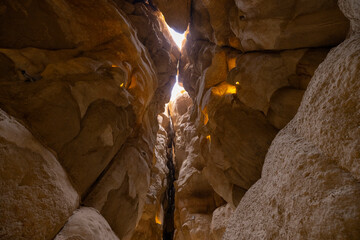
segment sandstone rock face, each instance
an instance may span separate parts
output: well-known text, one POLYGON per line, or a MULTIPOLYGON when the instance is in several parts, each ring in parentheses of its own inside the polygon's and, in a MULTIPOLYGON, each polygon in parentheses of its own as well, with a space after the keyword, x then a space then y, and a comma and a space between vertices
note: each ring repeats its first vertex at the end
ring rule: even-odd
POLYGON ((170 0, 172 1, 164 0, 155 0, 153 1, 160 10, 164 15, 166 21, 169 26, 178 32, 183 32, 187 29, 190 18, 191 1, 189 0, 170 0))
POLYGON ((202 171, 204 164, 203 159, 197 153, 200 148, 200 141, 196 134, 196 129, 194 125, 191 121, 192 102, 188 94, 184 93, 178 97, 175 101, 170 103, 170 113, 172 117, 176 139, 174 143, 175 147, 175 160, 177 172, 177 180, 175 183, 175 224, 176 230, 173 238, 179 240, 192 239, 210 239, 210 225, 212 216, 212 212, 224 202, 214 191, 202 171))
MULTIPOLYGON (((360 217, 359 152, 359 144, 360 134, 358 121, 360 112, 359 83, 360 39, 355 27, 349 38, 331 51, 325 60, 316 71, 310 83, 298 112, 294 119, 280 132, 273 142, 267 155, 260 180, 248 190, 238 206, 228 225, 224 239, 245 239, 270 238, 283 239, 287 238, 296 239, 356 239, 360 237, 360 217)), ((358 24, 359 15, 348 9, 349 5, 357 6, 355 1, 339 1, 340 5, 346 16, 352 16, 352 26, 358 24)))
POLYGON ((235 0, 237 9, 234 11, 230 22, 231 28, 239 39, 244 50, 275 49, 291 49, 305 47, 315 47, 333 45, 342 40, 348 29, 347 21, 338 9, 337 1, 329 0, 323 0, 315 2, 305 0, 300 3, 294 0, 278 2, 279 1, 253 1, 235 0))
POLYGON ((219 46, 229 46, 244 51, 294 49, 298 48, 311 47, 330 46, 338 43, 343 39, 347 32, 348 28, 348 23, 346 19, 339 10, 336 0, 322 0, 315 3, 311 1, 305 0, 300 3, 296 0, 276 1, 254 1, 236 0, 210 1, 198 0, 192 2, 190 28, 190 32, 198 39, 207 40, 214 43, 219 46))
POLYGON ((0 226, 1 224, 0 234, 2 239, 52 239, 57 232, 59 231, 73 211, 78 207, 79 201, 79 197, 70 182, 64 170, 57 160, 54 154, 46 148, 18 121, 0 109, 0 179, 1 183, 0 188, 0 226))
MULTIPOLYGON (((224 204, 235 209, 249 189, 262 177, 264 159, 272 142, 278 131, 285 127, 296 114, 304 93, 319 64, 323 62, 331 47, 340 43, 346 36, 349 26, 348 21, 340 11, 335 1, 322 1, 314 3, 307 1, 300 3, 293 1, 278 2, 274 1, 232 1, 193 1, 190 25, 186 43, 182 50, 180 66, 180 80, 191 98, 192 103, 184 106, 184 100, 176 100, 177 108, 190 109, 187 114, 178 114, 174 111, 173 122, 175 130, 177 125, 186 130, 175 132, 177 140, 188 139, 175 147, 176 162, 179 173, 178 184, 183 183, 177 190, 177 209, 183 209, 179 217, 202 212, 204 210, 183 208, 180 201, 181 189, 190 189, 209 184, 214 192, 220 197, 222 203, 214 208, 208 208, 206 212, 208 219, 202 218, 201 223, 206 232, 222 218, 226 221, 232 213, 214 215, 214 210, 224 204), (194 162, 199 175, 204 181, 203 185, 182 181, 182 171, 190 175, 192 165, 187 162, 194 162), (185 143, 192 145, 187 147, 185 143)), ((176 226, 179 233, 186 234, 191 231, 198 232, 199 225, 184 224, 184 219, 176 226)), ((225 227, 219 225, 219 231, 215 230, 204 238, 221 239, 225 227)), ((186 239, 190 239, 191 235, 182 235, 186 239)), ((209 189, 207 196, 212 195, 209 189)))
MULTIPOLYGON (((166 174, 166 167, 159 149, 154 152, 157 139, 160 143, 163 138, 157 138, 158 126, 157 114, 163 112, 165 103, 169 101, 171 88, 175 80, 180 52, 171 38, 161 13, 146 3, 131 3, 127 1, 82 1, 52 0, 45 3, 35 0, 25 2, 17 1, 4 1, 0 3, 0 66, 0 108, 21 121, 17 128, 24 129, 23 124, 30 132, 22 133, 19 138, 31 137, 54 151, 44 156, 35 156, 32 149, 4 139, 5 144, 17 149, 12 153, 5 151, 3 159, 7 161, 20 153, 19 159, 37 159, 34 166, 27 166, 35 173, 24 176, 25 185, 29 181, 30 187, 21 190, 28 199, 2 204, 0 209, 6 213, 15 212, 2 225, 1 234, 18 234, 31 239, 52 239, 78 206, 79 195, 85 206, 97 209, 99 213, 88 208, 82 208, 74 214, 58 238, 73 239, 83 232, 82 238, 91 239, 129 239, 144 214, 144 206, 151 206, 148 195, 150 183, 157 197, 156 208, 160 209, 165 183, 160 181, 166 174), (17 216, 26 219, 26 224, 12 224, 17 216), (24 216, 32 212, 24 207, 34 204, 34 216, 24 216), (44 193, 36 189, 45 181, 44 193), (80 220, 87 216, 95 221, 93 226, 90 220, 80 220), (43 214, 38 213, 40 206, 43 214), (155 164, 157 157, 159 166, 155 164), (154 178, 154 184, 149 180, 154 178), (8 229, 10 225, 14 231, 8 229)), ((6 181, 21 181, 21 176, 11 171, 1 183, 9 185, 4 193, 12 194, 17 188, 6 181)), ((162 224, 155 228, 149 228, 149 234, 161 234, 162 224)), ((27 170, 19 166, 25 174, 27 170)))
POLYGON ((226 204, 214 210, 212 218, 211 227, 211 233, 214 240, 221 240, 224 233, 225 232, 228 221, 233 212, 233 210, 230 205, 231 204, 226 204))
POLYGON ((157 138, 151 169, 150 186, 146 195, 144 209, 140 220, 132 235, 131 240, 144 239, 162 239, 162 233, 164 222, 164 207, 165 193, 168 183, 167 175, 169 174, 169 170, 166 164, 168 160, 167 155, 168 135, 166 130, 169 126, 169 118, 164 113, 158 116, 159 122, 159 130, 157 134, 157 138))
POLYGON ((175 1, 153 0, 67 0, 29 1, 3 0, 0 6, 0 239, 160 239, 173 233, 176 240, 223 239, 360 239, 360 127, 359 69, 360 63, 360 6, 358 0, 303 0, 267 1, 224 0, 220 1, 190 0, 175 1), (187 41, 180 52, 171 38, 164 20, 178 32, 187 30, 187 41), (166 106, 178 69, 180 82, 187 91, 166 106))
POLYGON ((82 207, 77 210, 73 214, 63 228, 56 237, 55 240, 69 240, 73 239, 80 240, 119 240, 119 239, 112 230, 109 225, 103 217, 93 208, 82 207))
MULTIPOLYGON (((261 176, 262 165, 267 151, 278 130, 282 128, 292 119, 296 112, 308 83, 316 68, 325 57, 328 52, 327 48, 290 50, 268 53, 249 53, 245 54, 193 39, 189 35, 183 52, 187 58, 185 63, 183 62, 181 71, 183 84, 197 106, 193 107, 192 118, 187 125, 193 123, 197 133, 192 138, 198 137, 200 142, 197 150, 204 163, 202 171, 213 188, 225 201, 236 207, 243 195, 261 176), (195 51, 200 47, 200 53, 195 51)), ((191 142, 190 138, 187 142, 191 142)))

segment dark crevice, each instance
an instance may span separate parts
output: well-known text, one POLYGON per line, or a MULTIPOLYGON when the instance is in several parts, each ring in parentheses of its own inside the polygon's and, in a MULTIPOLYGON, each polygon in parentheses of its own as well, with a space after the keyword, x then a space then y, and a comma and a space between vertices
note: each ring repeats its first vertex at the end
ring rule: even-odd
POLYGON ((175 177, 175 171, 173 158, 174 158, 173 148, 174 144, 174 134, 170 117, 170 124, 168 132, 167 155, 167 165, 169 172, 167 178, 168 186, 164 200, 163 204, 164 208, 164 215, 163 236, 163 240, 172 240, 173 238, 175 228, 174 225, 174 221, 175 199, 175 189, 174 185, 175 177))

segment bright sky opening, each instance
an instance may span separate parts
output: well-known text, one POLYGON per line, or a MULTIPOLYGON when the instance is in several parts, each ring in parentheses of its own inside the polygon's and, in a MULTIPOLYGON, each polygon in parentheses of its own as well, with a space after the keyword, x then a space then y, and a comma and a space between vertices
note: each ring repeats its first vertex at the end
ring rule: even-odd
POLYGON ((167 25, 168 28, 173 39, 179 48, 181 49, 182 43, 185 38, 185 32, 183 33, 182 34, 177 32, 171 28, 167 25))
POLYGON ((171 97, 170 101, 174 101, 172 100, 176 99, 177 96, 180 95, 185 92, 185 89, 178 84, 178 76, 176 76, 176 82, 173 88, 171 93, 171 97))
MULTIPOLYGON (((182 43, 185 38, 185 33, 182 34, 177 32, 169 27, 170 26, 167 26, 174 41, 181 50, 182 43)), ((176 82, 173 88, 171 93, 171 97, 170 101, 172 101, 177 98, 176 97, 186 91, 185 90, 185 89, 178 84, 178 74, 176 77, 176 82)))

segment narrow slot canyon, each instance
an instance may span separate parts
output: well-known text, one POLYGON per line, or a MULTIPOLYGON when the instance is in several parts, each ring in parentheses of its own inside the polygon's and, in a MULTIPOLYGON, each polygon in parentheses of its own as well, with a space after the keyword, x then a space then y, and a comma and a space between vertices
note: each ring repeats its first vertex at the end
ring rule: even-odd
POLYGON ((0 240, 175 240, 342 239, 351 240, 360 239, 360 6, 359 0, 260 0, 256 1, 238 0, 205 1, 198 0, 4 0, 0 2, 0 240))

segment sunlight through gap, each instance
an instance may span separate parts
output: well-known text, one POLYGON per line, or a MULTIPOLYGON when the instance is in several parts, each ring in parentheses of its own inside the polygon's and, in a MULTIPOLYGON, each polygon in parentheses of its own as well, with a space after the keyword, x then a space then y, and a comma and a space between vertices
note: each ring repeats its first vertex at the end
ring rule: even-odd
MULTIPOLYGON (((169 31, 174 41, 180 49, 181 49, 183 41, 184 41, 185 37, 185 32, 181 34, 172 29, 167 25, 169 31)), ((171 93, 171 97, 170 101, 173 101, 179 95, 185 92, 185 89, 179 85, 178 80, 178 74, 180 73, 177 73, 176 80, 176 82, 173 88, 171 93)))

